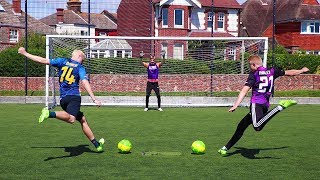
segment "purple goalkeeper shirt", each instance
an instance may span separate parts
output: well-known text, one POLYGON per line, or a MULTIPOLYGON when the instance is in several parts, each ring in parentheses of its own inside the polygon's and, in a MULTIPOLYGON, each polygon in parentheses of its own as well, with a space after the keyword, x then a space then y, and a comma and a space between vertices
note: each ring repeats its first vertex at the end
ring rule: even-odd
POLYGON ((151 80, 157 80, 158 78, 159 72, 159 68, 156 63, 149 63, 147 70, 148 74, 148 79, 151 80))
POLYGON ((285 71, 281 69, 273 67, 271 68, 260 67, 255 71, 250 73, 245 85, 251 87, 252 89, 251 103, 262 104, 266 105, 268 107, 270 106, 269 101, 271 95, 273 91, 274 85, 274 80, 279 77, 285 75, 285 71))

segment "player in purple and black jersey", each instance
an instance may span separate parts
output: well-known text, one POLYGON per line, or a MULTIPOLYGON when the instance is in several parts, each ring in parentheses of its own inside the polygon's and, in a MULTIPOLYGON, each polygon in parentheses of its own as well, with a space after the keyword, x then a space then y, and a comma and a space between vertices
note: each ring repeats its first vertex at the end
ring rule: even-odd
POLYGON ((165 61, 164 54, 161 62, 155 62, 155 57, 151 55, 150 56, 150 62, 148 63, 146 63, 142 61, 143 53, 143 52, 140 53, 141 63, 145 68, 147 68, 148 77, 146 91, 146 106, 144 110, 144 111, 148 111, 149 109, 149 98, 151 94, 151 92, 153 89, 157 97, 158 106, 158 110, 161 111, 163 111, 161 107, 161 102, 160 91, 158 82, 159 74, 159 69, 164 63, 165 61))
POLYGON ((227 155, 227 150, 229 150, 242 136, 247 127, 251 124, 256 131, 261 131, 268 121, 272 118, 278 113, 284 109, 290 106, 297 104, 297 102, 293 100, 284 100, 280 101, 278 106, 269 111, 268 112, 269 105, 270 107, 269 100, 272 94, 274 86, 274 80, 279 77, 286 75, 291 76, 298 75, 305 72, 309 71, 309 69, 305 67, 299 70, 284 70, 277 68, 266 68, 262 66, 262 59, 258 56, 254 55, 249 57, 248 61, 250 66, 251 71, 248 78, 237 99, 233 106, 229 109, 229 113, 235 111, 242 101, 250 89, 252 89, 252 94, 250 102, 250 112, 240 121, 234 134, 227 144, 217 152, 224 156, 227 155))
POLYGON ((79 121, 82 127, 82 131, 93 144, 96 148, 98 152, 104 151, 103 150, 104 139, 102 138, 98 141, 96 140, 92 131, 88 124, 83 112, 80 111, 81 103, 81 99, 79 87, 80 81, 90 96, 93 102, 100 106, 101 102, 96 99, 93 93, 89 82, 87 77, 85 68, 83 67, 82 63, 85 58, 85 56, 83 52, 79 50, 74 50, 71 58, 64 58, 48 59, 30 54, 21 46, 17 52, 32 60, 39 63, 53 66, 57 68, 59 77, 60 89, 60 104, 63 110, 64 111, 49 111, 48 108, 43 108, 41 116, 39 118, 39 123, 43 122, 46 118, 55 118, 66 122, 72 124, 76 121, 75 120, 79 121))

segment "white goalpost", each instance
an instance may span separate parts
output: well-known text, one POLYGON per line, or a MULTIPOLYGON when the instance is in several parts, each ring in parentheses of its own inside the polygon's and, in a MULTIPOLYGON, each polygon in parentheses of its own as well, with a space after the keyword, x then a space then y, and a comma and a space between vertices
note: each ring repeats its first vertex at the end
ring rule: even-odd
MULTIPOLYGON (((166 107, 221 106, 229 106, 234 102, 227 98, 218 96, 222 93, 238 91, 243 85, 249 72, 249 68, 246 61, 249 56, 254 54, 260 56, 263 60, 263 65, 267 66, 268 41, 267 37, 161 37, 91 36, 48 35, 46 38, 46 57, 50 59, 61 57, 71 58, 72 51, 76 49, 82 50, 86 55, 86 59, 83 63, 86 68, 92 88, 98 98, 104 102, 103 105, 126 106, 139 106, 143 107, 145 104, 145 93, 147 78, 147 71, 140 63, 141 61, 148 62, 150 55, 154 55, 157 61, 165 60, 164 65, 160 68, 159 81, 162 102, 162 106, 166 107), (144 56, 140 58, 140 51, 144 51, 144 56)), ((54 107, 59 101, 59 84, 56 69, 50 66, 46 66, 46 107, 54 107)), ((83 105, 94 105, 90 100, 85 91, 81 88, 83 105)), ((153 92, 150 98, 150 106, 156 106, 156 98, 153 92)))

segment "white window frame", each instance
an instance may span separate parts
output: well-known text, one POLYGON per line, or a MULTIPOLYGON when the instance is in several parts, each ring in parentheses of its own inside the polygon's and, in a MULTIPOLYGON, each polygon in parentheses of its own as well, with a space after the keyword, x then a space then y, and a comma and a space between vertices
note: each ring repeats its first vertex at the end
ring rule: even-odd
POLYGON ((162 43, 161 46, 161 51, 164 50, 165 52, 165 59, 167 59, 168 55, 168 43, 162 43))
POLYGON ((214 12, 212 13, 213 12, 208 12, 208 16, 207 21, 208 26, 207 29, 211 30, 211 28, 215 29, 215 13, 214 12), (212 26, 209 26, 209 22, 211 21, 212 22, 212 26))
POLYGON ((301 34, 320 34, 320 21, 302 21, 301 24, 301 34), (316 28, 317 30, 319 32, 316 32, 316 28))
POLYGON ((173 58, 176 59, 184 60, 182 59, 184 59, 183 55, 184 57, 183 52, 184 54, 184 44, 182 43, 174 43, 173 52, 174 50, 173 54, 173 58), (181 45, 181 51, 177 53, 175 48, 179 46, 180 47, 181 45))
POLYGON ((183 28, 184 26, 184 10, 182 9, 175 9, 174 12, 174 28, 183 28), (179 25, 181 24, 176 24, 176 17, 177 19, 176 15, 176 11, 181 11, 182 12, 181 15, 181 23, 183 24, 179 25))
POLYGON ((227 52, 228 60, 231 60, 231 59, 228 58, 232 57, 232 60, 235 60, 236 60, 237 50, 236 46, 229 46, 227 52))
POLYGON ((220 31, 225 31, 225 13, 223 13, 219 12, 218 15, 217 21, 218 23, 217 30, 220 31), (222 22, 222 27, 219 27, 219 22, 222 22))
POLYGON ((168 13, 168 8, 162 8, 162 27, 168 27, 168 16, 169 18, 168 13), (164 24, 164 17, 166 17, 166 24, 164 24), (166 10, 166 14, 165 12, 166 10))
POLYGON ((9 32, 9 40, 11 43, 15 43, 18 42, 19 36, 18 30, 16 29, 10 29, 9 32))

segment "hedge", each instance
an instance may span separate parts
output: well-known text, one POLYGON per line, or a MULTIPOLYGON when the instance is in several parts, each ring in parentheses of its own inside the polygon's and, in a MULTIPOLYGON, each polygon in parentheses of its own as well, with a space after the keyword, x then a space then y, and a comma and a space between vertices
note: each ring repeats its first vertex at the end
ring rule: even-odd
MULTIPOLYGON (((210 61, 192 60, 180 60, 168 59, 161 70, 161 73, 166 74, 179 74, 183 73, 202 74, 211 74, 211 70, 213 74, 236 74, 240 73, 241 67, 240 61, 233 61, 215 60, 211 62, 210 61)), ((88 73, 96 74, 123 73, 132 74, 143 74, 147 72, 140 64, 140 59, 136 58, 132 58, 128 59, 124 58, 107 58, 103 59, 91 59, 89 67, 89 61, 85 61, 85 65, 90 68, 87 68, 88 73), (90 66, 104 66, 99 68, 91 69, 90 66)), ((5 77, 20 77, 25 75, 25 57, 17 53, 18 48, 11 48, 4 51, 0 52, 0 76, 5 77)), ((310 70, 310 74, 318 73, 316 69, 320 67, 320 56, 296 54, 297 55, 283 54, 275 54, 275 65, 284 69, 299 69, 303 67, 308 67, 310 70)), ((28 59, 28 76, 39 77, 45 77, 45 70, 44 65, 38 64, 28 59)), ((30 48, 28 52, 45 58, 45 51, 40 49, 30 48)), ((272 59, 271 55, 268 55, 268 67, 272 66, 272 59)), ((249 72, 248 66, 245 64, 245 73, 249 72)), ((145 59, 146 63, 149 59, 145 59)))
MULTIPOLYGON (((5 77, 21 77, 25 76, 25 57, 17 53, 18 52, 18 48, 16 47, 14 48, 10 48, 0 52, 0 76, 5 77)), ((40 77, 44 77, 45 75, 45 69, 44 65, 28 60, 27 62, 28 76, 40 77)), ((29 51, 31 54, 38 55, 38 56, 45 57, 45 51, 36 49, 30 49, 29 51)))

